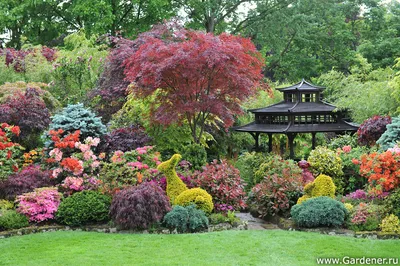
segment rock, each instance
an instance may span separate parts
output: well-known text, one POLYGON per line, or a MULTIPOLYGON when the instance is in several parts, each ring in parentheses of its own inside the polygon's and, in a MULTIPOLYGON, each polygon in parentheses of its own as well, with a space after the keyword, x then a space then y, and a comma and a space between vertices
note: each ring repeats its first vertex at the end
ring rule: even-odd
POLYGON ((117 228, 110 228, 109 231, 111 233, 117 233, 117 228))
POLYGON ((160 232, 163 234, 170 234, 170 230, 166 229, 165 229, 160 232))

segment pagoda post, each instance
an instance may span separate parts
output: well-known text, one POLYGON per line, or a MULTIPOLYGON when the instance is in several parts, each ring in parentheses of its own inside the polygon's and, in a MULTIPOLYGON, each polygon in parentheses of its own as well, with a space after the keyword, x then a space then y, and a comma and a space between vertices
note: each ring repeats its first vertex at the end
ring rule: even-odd
POLYGON ((273 143, 272 136, 273 134, 272 133, 268 133, 268 150, 270 154, 272 151, 272 147, 273 143))
POLYGON ((316 144, 316 132, 312 132, 312 148, 314 151, 316 144))
POLYGON ((290 153, 289 157, 292 159, 294 159, 294 141, 296 134, 297 133, 288 133, 287 135, 289 143, 290 153))

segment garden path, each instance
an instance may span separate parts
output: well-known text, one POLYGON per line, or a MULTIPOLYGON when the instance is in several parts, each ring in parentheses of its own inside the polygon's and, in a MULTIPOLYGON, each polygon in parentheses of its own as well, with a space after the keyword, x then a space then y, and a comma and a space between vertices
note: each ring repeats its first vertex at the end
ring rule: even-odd
POLYGON ((242 221, 247 221, 248 223, 248 230, 255 230, 278 229, 280 228, 276 225, 271 223, 269 223, 259 218, 257 218, 253 217, 250 213, 246 213, 242 212, 244 213, 236 213, 236 216, 242 221))

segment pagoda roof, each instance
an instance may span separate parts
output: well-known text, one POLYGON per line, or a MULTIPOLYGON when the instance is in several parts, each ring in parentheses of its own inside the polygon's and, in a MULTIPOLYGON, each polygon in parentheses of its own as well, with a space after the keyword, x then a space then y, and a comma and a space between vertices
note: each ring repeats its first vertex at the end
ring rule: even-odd
POLYGON ((282 92, 292 92, 297 91, 312 92, 316 92, 321 91, 325 89, 325 87, 317 86, 310 83, 303 79, 302 81, 296 84, 292 85, 288 87, 278 88, 276 89, 282 92))
POLYGON ((262 108, 248 110, 253 113, 277 114, 300 113, 309 114, 313 114, 328 113, 333 112, 336 108, 335 106, 330 104, 323 101, 315 102, 291 102, 281 101, 281 102, 262 108))
POLYGON ((355 124, 341 120, 336 123, 312 124, 294 124, 290 123, 286 125, 278 124, 257 124, 254 122, 243 126, 235 127, 234 130, 241 132, 276 133, 280 133, 284 134, 291 133, 301 133, 324 132, 353 132, 358 130, 358 126, 355 124))

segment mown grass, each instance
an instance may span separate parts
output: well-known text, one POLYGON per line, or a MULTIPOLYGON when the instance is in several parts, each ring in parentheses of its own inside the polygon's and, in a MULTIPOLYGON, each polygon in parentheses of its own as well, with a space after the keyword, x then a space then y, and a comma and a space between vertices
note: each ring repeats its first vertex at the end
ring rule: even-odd
POLYGON ((196 234, 168 235, 120 234, 109 234, 89 232, 56 232, 35 234, 8 238, 0 240, 0 265, 145 265, 291 265, 316 265, 317 257, 341 257, 345 256, 356 257, 399 257, 400 241, 392 240, 380 240, 358 239, 348 237, 330 236, 313 233, 272 230, 264 231, 230 231, 196 234))

